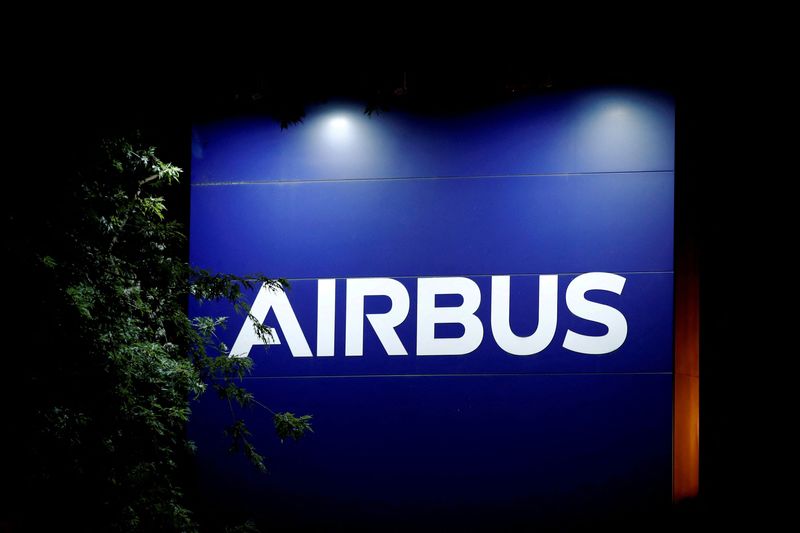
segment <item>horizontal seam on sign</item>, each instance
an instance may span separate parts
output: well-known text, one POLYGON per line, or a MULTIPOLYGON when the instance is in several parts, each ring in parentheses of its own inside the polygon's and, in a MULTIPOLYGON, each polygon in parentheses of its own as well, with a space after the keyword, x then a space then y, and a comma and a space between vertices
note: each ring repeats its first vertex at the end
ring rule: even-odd
POLYGON ((590 270, 592 271, 572 272, 543 272, 521 273, 470 274, 456 274, 430 275, 392 275, 354 276, 349 277, 341 276, 299 277, 295 277, 283 278, 289 281, 309 281, 325 279, 345 280, 350 279, 367 279, 382 278, 405 279, 465 277, 483 277, 506 276, 532 276, 551 275, 564 276, 579 275, 596 272, 611 273, 623 275, 670 274, 674 275, 674 271, 606 271, 590 270))
POLYGON ((480 175, 470 176, 417 176, 395 177, 341 178, 328 178, 314 179, 304 178, 292 179, 258 180, 215 181, 191 183, 192 186, 254 185, 322 183, 347 182, 381 181, 426 180, 469 179, 504 178, 545 177, 622 174, 674 173, 674 170, 630 170, 628 171, 604 171, 582 172, 546 173, 518 174, 480 175))
POLYGON ((294 376, 248 376, 243 379, 250 380, 298 379, 338 379, 361 378, 399 378, 422 377, 503 377, 548 376, 622 376, 645 375, 672 375, 672 372, 607 372, 603 373, 599 372, 565 372, 563 373, 463 373, 441 374, 394 374, 332 375, 328 376, 324 375, 294 376))

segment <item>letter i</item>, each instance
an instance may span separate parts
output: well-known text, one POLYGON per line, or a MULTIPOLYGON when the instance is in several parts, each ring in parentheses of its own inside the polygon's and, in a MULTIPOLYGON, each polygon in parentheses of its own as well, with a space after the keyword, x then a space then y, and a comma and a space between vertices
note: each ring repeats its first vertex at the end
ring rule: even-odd
POLYGON ((320 279, 318 282, 318 301, 317 324, 317 351, 316 355, 319 357, 329 357, 334 356, 335 322, 335 299, 336 279, 320 279))

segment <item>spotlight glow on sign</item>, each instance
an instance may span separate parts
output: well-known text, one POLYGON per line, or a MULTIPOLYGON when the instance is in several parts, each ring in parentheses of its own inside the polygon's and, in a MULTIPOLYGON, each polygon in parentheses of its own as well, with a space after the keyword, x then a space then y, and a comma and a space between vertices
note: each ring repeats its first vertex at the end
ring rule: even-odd
POLYGON ((349 176, 362 174, 364 169, 374 167, 375 161, 387 157, 382 149, 380 140, 385 136, 374 120, 363 113, 363 108, 354 104, 345 103, 309 109, 307 119, 300 127, 305 138, 304 149, 307 157, 320 167, 349 176))
POLYGON ((321 119, 314 122, 312 127, 316 130, 316 134, 323 144, 320 148, 324 148, 333 149, 338 151, 349 150, 359 143, 361 129, 357 123, 356 117, 351 116, 349 112, 341 111, 320 117, 321 119))
POLYGON ((350 124, 350 122, 346 116, 342 115, 336 115, 329 119, 328 126, 334 131, 342 132, 348 128, 350 124))

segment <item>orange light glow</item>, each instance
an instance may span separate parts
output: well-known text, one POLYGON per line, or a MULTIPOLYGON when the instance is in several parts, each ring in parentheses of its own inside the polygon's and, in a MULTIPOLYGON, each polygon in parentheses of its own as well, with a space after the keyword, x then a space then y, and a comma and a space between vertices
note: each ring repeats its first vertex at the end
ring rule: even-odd
POLYGON ((675 311, 674 402, 673 429, 673 502, 698 495, 699 485, 699 383, 699 278, 697 270, 697 261, 691 246, 686 246, 676 260, 675 311))

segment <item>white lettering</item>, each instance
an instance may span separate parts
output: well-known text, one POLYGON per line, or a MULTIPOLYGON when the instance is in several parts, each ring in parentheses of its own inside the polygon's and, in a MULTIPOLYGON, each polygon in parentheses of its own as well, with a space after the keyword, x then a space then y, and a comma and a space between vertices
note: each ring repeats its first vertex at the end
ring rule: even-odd
MULTIPOLYGON (((417 279, 416 354, 420 356, 463 355, 476 351, 483 341, 484 326, 476 314, 481 304, 482 294, 476 282, 466 277, 441 277, 417 279), (465 329, 461 337, 436 337, 436 324, 460 324, 465 329), (436 295, 459 295, 463 301, 459 306, 436 307, 436 295)), ((409 293, 403 284, 392 278, 355 278, 346 280, 345 323, 345 356, 363 356, 365 316, 388 355, 408 355, 395 329, 407 319, 410 308, 409 293), (380 296, 390 298, 390 308, 386 313, 365 313, 365 297, 380 296)), ((576 317, 604 325, 609 329, 604 335, 584 335, 571 330, 566 331, 562 347, 581 354, 596 355, 611 353, 621 347, 627 338, 628 324, 622 313, 614 307, 588 300, 585 293, 593 290, 606 291, 621 295, 626 281, 624 277, 612 273, 592 272, 577 276, 566 288, 566 307, 576 317)), ((558 325, 558 275, 539 275, 538 318, 535 331, 527 336, 518 336, 511 329, 511 277, 505 274, 491 277, 491 331, 497 346, 507 353, 518 356, 527 356, 540 353, 552 343, 558 325)), ((313 357, 310 348, 286 294, 282 291, 264 286, 260 288, 251 309, 252 316, 262 324, 271 308, 293 357, 313 357)), ((318 279, 317 284, 317 334, 316 353, 317 357, 334 357, 336 347, 336 279, 318 279)), ((252 320, 248 316, 230 352, 230 357, 246 357, 254 345, 282 344, 275 329, 267 327, 268 336, 265 340, 259 336, 252 320)))
POLYGON ((627 336, 627 321, 620 311, 609 306, 586 300, 585 293, 590 290, 604 290, 620 295, 626 281, 624 277, 609 273, 595 272, 580 275, 571 282, 566 291, 566 301, 568 309, 575 315, 581 318, 608 326, 608 332, 601 336, 587 336, 568 330, 563 343, 564 348, 578 353, 594 355, 607 354, 619 348, 624 342, 627 336))
POLYGON ((436 355, 462 355, 474 351, 482 342, 484 329, 480 320, 475 314, 481 302, 481 295, 479 287, 473 280, 462 277, 450 277, 446 278, 418 278, 417 318, 417 356, 436 355), (456 323, 464 325, 464 334, 457 338, 435 338, 435 327, 436 323, 456 323), (459 294, 463 299, 463 303, 456 307, 435 307, 436 294, 459 294))
POLYGON ((364 298, 368 296, 388 296, 391 301, 391 308, 386 314, 367 314, 366 316, 388 355, 408 355, 395 330, 407 317, 410 306, 410 301, 408 293, 404 286, 396 280, 389 278, 358 278, 347 280, 346 309, 346 325, 345 356, 363 356, 364 298))
MULTIPOLYGON (((312 353, 292 308, 284 291, 269 287, 263 283, 251 308, 251 313, 262 325, 269 311, 273 309, 278 323, 286 337, 287 343, 294 357, 311 357, 312 353)), ((230 352, 230 357, 246 357, 254 345, 275 344, 281 343, 277 333, 273 328, 268 328, 270 334, 264 343, 257 333, 253 322, 248 316, 230 352)))
POLYGON ((317 351, 316 355, 319 357, 329 357, 334 356, 335 322, 335 299, 336 279, 319 279, 318 284, 317 327, 317 351))
POLYGON ((491 327, 494 338, 500 348, 513 355, 524 356, 536 354, 544 350, 550 343, 555 335, 557 323, 558 291, 558 275, 540 275, 539 279, 538 324, 534 333, 526 337, 520 337, 513 333, 510 326, 510 276, 492 276, 491 311, 491 327))

